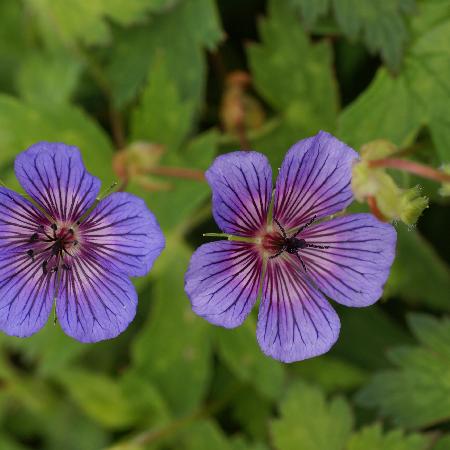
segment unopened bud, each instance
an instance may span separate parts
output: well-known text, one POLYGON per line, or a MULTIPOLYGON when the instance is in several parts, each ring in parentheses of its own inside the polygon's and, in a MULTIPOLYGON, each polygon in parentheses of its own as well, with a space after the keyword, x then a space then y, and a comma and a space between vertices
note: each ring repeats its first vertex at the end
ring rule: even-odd
POLYGON ((161 158, 164 152, 163 146, 156 144, 144 142, 134 142, 124 149, 116 153, 113 160, 113 168, 117 175, 122 179, 131 179, 146 173, 154 167, 158 165, 161 158))

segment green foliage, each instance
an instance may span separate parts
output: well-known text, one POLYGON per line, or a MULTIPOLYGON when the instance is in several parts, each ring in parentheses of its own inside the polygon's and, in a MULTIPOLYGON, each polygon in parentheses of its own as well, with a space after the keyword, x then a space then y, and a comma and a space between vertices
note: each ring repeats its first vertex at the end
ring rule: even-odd
POLYGON ((150 12, 157 12, 171 7, 180 0, 130 0, 125 3, 118 0, 96 0, 88 2, 81 0, 26 0, 40 21, 39 25, 44 29, 44 34, 49 27, 54 27, 64 43, 71 44, 79 40, 87 44, 105 44, 110 38, 110 30, 107 20, 111 20, 122 25, 128 25, 142 20, 150 12))
MULTIPOLYGON (((441 316, 449 311, 448 202, 438 194, 441 184, 388 168, 389 174, 404 191, 421 183, 421 194, 430 197, 430 205, 411 231, 397 224, 397 255, 380 303, 367 309, 345 308, 334 304, 342 323, 340 338, 328 355, 288 365, 269 359, 259 349, 256 338, 256 310, 239 329, 216 328, 194 314, 184 290, 184 275, 194 248, 208 241, 201 234, 218 231, 211 215, 211 192, 203 174, 218 154, 249 146, 267 155, 276 173, 289 146, 321 129, 334 132, 357 150, 374 139, 388 140, 400 148, 388 157, 407 158, 435 168, 450 161, 450 0, 226 0, 0 0, 0 182, 20 191, 13 169, 15 156, 37 141, 59 141, 79 147, 89 171, 102 179, 104 190, 117 180, 121 189, 142 197, 160 222, 168 245, 148 276, 133 280, 139 293, 138 313, 127 331, 115 339, 93 345, 82 344, 66 336, 52 319, 38 334, 24 340, 0 334, 0 450, 291 450, 450 450, 450 320, 441 316), (239 103, 257 105, 261 120, 235 137, 221 122, 229 89, 238 93, 230 115, 239 114, 239 103), (235 69, 249 72, 232 77, 235 69)), ((354 202, 347 212, 367 211, 367 205, 354 202)))
MULTIPOLYGON (((413 30, 414 41, 406 54, 404 64, 400 73, 395 76, 389 75, 384 68, 380 68, 369 88, 345 110, 340 118, 339 132, 341 136, 353 145, 358 147, 369 140, 379 138, 389 139, 400 146, 410 145, 422 125, 427 124, 436 145, 437 153, 442 161, 446 162, 449 157, 448 142, 450 130, 447 119, 450 94, 450 82, 446 75, 450 70, 450 50, 448 44, 450 37, 450 18, 447 13, 436 17, 436 1, 419 3, 420 20, 414 23, 413 30), (363 118, 361 123, 356 123, 358 117, 363 118)), ((443 6, 449 3, 444 1, 443 6)))
POLYGON ((450 305, 446 296, 441 294, 445 292, 450 292, 450 270, 447 264, 441 260, 435 250, 416 231, 408 230, 404 227, 398 227, 398 255, 393 265, 388 283, 386 289, 389 294, 403 297, 408 301, 415 303, 423 303, 434 309, 445 311, 450 311, 450 305))
POLYGON ((251 46, 248 51, 255 86, 268 103, 274 108, 282 112, 288 122, 296 126, 297 132, 309 134, 315 132, 320 128, 333 130, 335 123, 338 99, 336 87, 331 68, 332 59, 331 50, 328 42, 311 43, 307 35, 300 29, 285 2, 279 2, 272 0, 269 4, 269 17, 261 23, 260 30, 263 43, 251 46))
POLYGON ((425 450, 429 440, 420 434, 405 435, 401 430, 394 430, 384 433, 381 426, 377 424, 365 427, 353 433, 353 415, 348 403, 344 399, 337 397, 327 401, 320 389, 301 383, 297 383, 288 390, 287 395, 280 408, 280 418, 273 421, 271 428, 276 449, 285 450, 297 449, 308 450, 367 450, 425 450))
POLYGON ((450 319, 438 320, 426 315, 410 315, 409 324, 415 336, 419 342, 419 346, 400 347, 393 349, 389 355, 396 368, 391 370, 377 373, 372 380, 360 393, 359 400, 364 405, 377 407, 382 415, 388 417, 397 424, 411 428, 421 428, 449 420, 450 414, 450 387, 449 383, 450 369, 450 319))
POLYGON ((183 281, 190 255, 190 249, 175 239, 168 240, 169 244, 164 254, 158 262, 160 266, 160 275, 155 283, 152 304, 152 315, 135 339, 132 353, 135 370, 142 376, 154 382, 167 400, 174 413, 179 414, 189 412, 199 404, 204 397, 210 375, 211 328, 191 311, 188 300, 183 295, 183 281), (182 382, 177 381, 182 377, 182 382), (150 347, 149 342, 153 343, 150 347))
POLYGON ((311 27, 319 17, 324 15, 331 7, 337 24, 345 35, 350 39, 362 38, 370 51, 379 53, 388 66, 394 69, 398 69, 401 63, 405 45, 409 39, 409 35, 404 17, 415 12, 415 0, 380 0, 376 1, 366 0, 290 0, 291 4, 299 11, 307 26, 311 27))
POLYGON ((380 425, 372 425, 364 428, 357 433, 353 435, 348 444, 347 450, 377 450, 381 449, 386 450, 422 450, 426 448, 427 440, 422 436, 418 434, 412 434, 405 436, 403 432, 399 430, 394 430, 384 434, 380 425))
POLYGON ((281 405, 280 412, 280 418, 274 421, 272 425, 272 432, 276 448, 286 450, 292 450, 300 448, 307 450, 320 450, 324 448, 331 450, 342 450, 351 432, 353 424, 353 417, 349 406, 344 399, 338 397, 327 403, 323 394, 319 389, 302 384, 297 384, 290 389, 281 405))
POLYGON ((256 324, 250 318, 237 330, 226 330, 220 329, 216 330, 218 339, 218 353, 225 363, 237 378, 247 383, 252 383, 257 391, 261 394, 270 398, 276 399, 280 393, 283 381, 283 373, 282 366, 277 362, 266 358, 258 349, 255 337, 255 332, 256 324))
POLYGON ((168 71, 174 78, 184 100, 189 100, 199 104, 205 83, 206 69, 202 48, 213 49, 222 37, 222 33, 217 15, 216 7, 213 0, 184 0, 173 10, 163 15, 149 25, 140 27, 130 30, 119 31, 115 37, 116 43, 109 58, 108 75, 110 79, 115 102, 120 106, 124 105, 134 97, 158 58, 164 55, 167 65, 168 71))
MULTIPOLYGON (((56 109, 49 105, 33 106, 10 96, 0 95, 0 145, 2 149, 0 156, 0 167, 7 165, 12 166, 14 156, 20 151, 25 149, 32 144, 41 141, 56 141, 78 146, 83 153, 83 157, 88 169, 94 173, 109 185, 114 179, 111 166, 112 146, 108 137, 95 121, 89 118, 85 112, 72 105, 61 105, 56 109)), ((6 178, 9 182, 14 183, 14 177, 6 178)))

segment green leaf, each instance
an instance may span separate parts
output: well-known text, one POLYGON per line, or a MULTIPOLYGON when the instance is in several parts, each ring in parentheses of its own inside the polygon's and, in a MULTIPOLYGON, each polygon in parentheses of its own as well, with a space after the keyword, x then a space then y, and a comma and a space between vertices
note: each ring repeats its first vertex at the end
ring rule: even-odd
POLYGON ((58 38, 70 45, 78 41, 88 44, 105 44, 110 40, 111 34, 108 21, 111 20, 122 25, 129 25, 135 22, 141 22, 149 12, 156 12, 169 8, 180 0, 129 0, 125 2, 118 0, 92 0, 88 2, 81 0, 26 0, 37 16, 43 35, 47 34, 50 28, 56 30, 58 38))
POLYGON ((77 405, 90 417, 106 427, 117 428, 121 428, 126 427, 134 423, 136 419, 136 413, 131 402, 119 384, 111 378, 105 375, 88 371, 84 369, 71 368, 70 370, 64 370, 59 372, 56 377, 59 382, 67 391, 77 405))
POLYGON ((163 61, 158 62, 150 73, 146 88, 145 88, 139 104, 134 110, 132 114, 131 125, 131 136, 133 140, 139 141, 141 140, 165 145, 169 150, 178 148, 186 137, 190 130, 192 125, 192 108, 190 104, 181 100, 176 84, 173 81, 172 77, 163 61))
POLYGON ((412 13, 414 10, 414 0, 407 3, 403 0, 381 0, 377 1, 367 0, 333 0, 334 11, 337 22, 347 36, 354 38, 361 32, 364 41, 368 48, 373 52, 379 52, 386 63, 391 69, 398 70, 401 64, 405 44, 410 39, 405 22, 405 13, 412 13))
POLYGON ((450 51, 447 44, 450 39, 450 18, 448 14, 435 15, 434 2, 422 2, 418 5, 421 21, 413 26, 414 41, 405 58, 403 71, 396 77, 388 74, 384 68, 379 69, 369 88, 344 110, 339 119, 339 136, 356 147, 376 138, 388 139, 402 147, 409 145, 423 125, 428 125, 442 163, 448 161, 450 157, 448 144, 450 137, 450 126, 447 119, 449 111, 450 97, 450 51), (430 19, 424 20, 428 15, 430 19))
POLYGON ((300 28, 287 3, 273 0, 269 3, 269 17, 263 20, 260 25, 262 44, 254 44, 248 48, 249 61, 255 86, 264 99, 275 109, 283 113, 289 123, 296 126, 299 133, 305 132, 312 133, 320 129, 334 129, 338 105, 337 89, 332 70, 332 57, 331 48, 328 42, 324 41, 312 44, 307 36, 300 28))
POLYGON ((181 437, 184 444, 183 449, 190 450, 208 450, 212 449, 217 450, 234 450, 224 433, 215 422, 203 420, 194 424, 187 429, 185 435, 181 437))
POLYGON ((289 0, 289 2, 293 8, 299 12, 306 26, 310 27, 314 25, 318 18, 322 16, 328 12, 330 0, 289 0))
POLYGON ((425 450, 428 440, 423 436, 419 434, 414 434, 406 435, 400 430, 394 430, 383 434, 381 425, 376 424, 374 425, 365 427, 357 433, 353 435, 348 444, 347 450, 421 450, 425 450))
POLYGON ((280 450, 343 450, 352 430, 353 420, 351 411, 347 403, 341 398, 337 397, 326 403, 324 394, 318 389, 302 383, 297 383, 288 390, 280 408, 280 418, 273 421, 271 428, 275 447, 280 450))
POLYGON ((315 358, 307 360, 293 366, 294 373, 306 381, 315 383, 321 387, 326 393, 331 392, 354 389, 361 386, 367 377, 367 373, 358 367, 341 359, 326 355, 319 358, 315 358))
POLYGON ((17 69, 21 64, 23 57, 27 50, 27 38, 23 21, 23 17, 22 4, 15 0, 2 0, 0 3, 0 67, 2 68, 0 72, 0 84, 2 92, 11 91, 13 87, 17 69))
POLYGON ((450 318, 438 320, 426 315, 410 315, 409 324, 419 343, 416 347, 398 347, 390 352, 390 358, 396 367, 391 370, 376 373, 369 384, 358 395, 359 402, 365 406, 376 407, 382 416, 388 417, 396 424, 410 428, 419 428, 426 427, 450 420, 450 318))
POLYGON ((18 74, 17 83, 20 96, 26 101, 31 104, 50 104, 56 108, 59 104, 68 102, 73 93, 79 78, 81 70, 80 64, 65 55, 57 56, 51 56, 41 53, 31 53, 23 62, 18 74))
POLYGON ((450 435, 446 434, 448 435, 444 435, 437 443, 436 446, 432 447, 432 450, 450 450, 450 435))
POLYGON ((384 351, 394 345, 407 344, 412 341, 399 324, 395 321, 377 305, 375 305, 370 308, 354 309, 356 308, 337 307, 341 322, 341 331, 339 339, 332 351, 332 356, 338 356, 345 360, 350 361, 365 370, 371 369, 375 369, 388 366, 388 362, 384 351))
POLYGON ((147 323, 141 330, 133 343, 132 350, 133 365, 141 377, 147 377, 159 390, 168 403, 174 413, 181 414, 189 412, 199 404, 206 392, 210 375, 210 334, 211 326, 192 312, 189 301, 184 291, 184 274, 187 268, 191 251, 185 244, 175 238, 167 239, 168 245, 158 262, 159 272, 155 282, 151 315, 147 323))
POLYGON ((446 311, 450 311, 450 304, 447 297, 444 293, 450 292, 450 271, 448 266, 439 256, 430 244, 416 231, 407 229, 399 226, 397 230, 397 253, 386 288, 386 295, 393 296, 399 296, 413 303, 426 305, 434 309, 446 311))
POLYGON ((248 317, 244 324, 236 329, 228 330, 217 327, 215 330, 218 340, 218 352, 220 357, 234 375, 239 379, 247 383, 252 384, 257 391, 268 398, 274 399, 279 396, 282 386, 284 377, 284 373, 282 364, 265 356, 260 350, 256 341, 256 325, 252 317, 248 317))
MULTIPOLYGON (((0 170, 11 169, 15 155, 35 143, 41 141, 50 141, 63 142, 69 145, 75 145, 79 147, 88 170, 99 178, 109 186, 115 177, 112 171, 112 166, 111 162, 113 149, 110 140, 104 132, 94 121, 78 108, 68 105, 61 105, 57 108, 47 105, 33 106, 7 95, 0 95, 0 170)), ((18 187, 18 184, 10 171, 10 177, 5 177, 5 181, 12 187, 18 187)))
POLYGON ((205 85, 206 75, 206 67, 203 52, 204 48, 213 49, 223 36, 214 0, 184 0, 172 10, 164 14, 155 17, 149 26, 123 30, 115 34, 115 45, 110 56, 107 71, 111 84, 116 104, 121 107, 134 98, 158 59, 163 57, 167 65, 167 69, 177 84, 182 100, 191 102, 198 110, 205 85))
POLYGON ((347 37, 353 40, 360 37, 371 52, 378 52, 389 67, 394 70, 398 70, 401 64, 405 47, 410 38, 405 21, 407 15, 415 12, 415 0, 379 0, 375 1, 369 0, 289 0, 293 7, 299 11, 306 25, 312 27, 319 17, 323 17, 328 11, 331 6, 338 25, 347 37))
POLYGON ((402 147, 406 146, 412 143, 424 121, 424 112, 411 92, 408 79, 403 77, 393 77, 384 69, 380 69, 377 73, 375 78, 367 89, 352 103, 344 110, 339 119, 338 134, 345 142, 357 149, 367 142, 378 139, 386 139, 402 147))

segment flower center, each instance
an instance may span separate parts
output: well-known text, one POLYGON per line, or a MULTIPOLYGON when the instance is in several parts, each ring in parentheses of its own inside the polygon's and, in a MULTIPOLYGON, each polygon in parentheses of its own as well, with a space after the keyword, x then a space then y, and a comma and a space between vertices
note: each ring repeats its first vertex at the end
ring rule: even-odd
POLYGON ((78 251, 79 244, 78 237, 78 229, 79 221, 75 224, 68 224, 55 222, 50 225, 40 225, 34 234, 32 234, 28 240, 29 248, 26 253, 31 258, 42 266, 42 270, 44 274, 58 272, 61 268, 67 270, 71 270, 71 259, 75 256, 78 251))
POLYGON ((261 237, 261 244, 262 250, 268 254, 268 256, 272 256, 280 252, 283 247, 284 243, 284 239, 281 233, 274 231, 266 231, 261 237))

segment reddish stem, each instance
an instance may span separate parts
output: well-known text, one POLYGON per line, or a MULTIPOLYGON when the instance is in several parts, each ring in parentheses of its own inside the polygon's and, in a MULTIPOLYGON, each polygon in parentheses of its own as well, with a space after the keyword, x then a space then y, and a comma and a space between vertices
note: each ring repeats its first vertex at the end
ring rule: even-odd
POLYGON ((193 169, 177 167, 159 166, 146 170, 146 173, 156 175, 167 176, 177 178, 181 178, 195 180, 200 182, 204 182, 205 180, 204 172, 197 169, 193 169))
POLYGON ((378 207, 376 199, 374 196, 368 196, 367 198, 367 202, 370 209, 373 214, 376 217, 380 220, 384 222, 388 221, 386 217, 383 214, 378 207))
POLYGON ((369 161, 369 166, 373 168, 389 168, 401 170, 415 174, 421 177, 430 179, 436 181, 446 183, 450 183, 450 175, 438 170, 422 164, 413 161, 402 159, 389 158, 380 159, 369 161))

